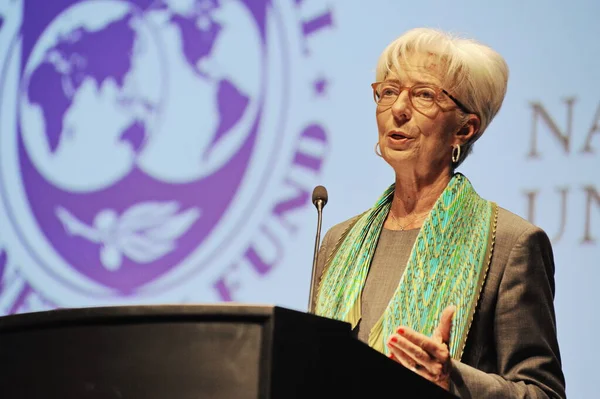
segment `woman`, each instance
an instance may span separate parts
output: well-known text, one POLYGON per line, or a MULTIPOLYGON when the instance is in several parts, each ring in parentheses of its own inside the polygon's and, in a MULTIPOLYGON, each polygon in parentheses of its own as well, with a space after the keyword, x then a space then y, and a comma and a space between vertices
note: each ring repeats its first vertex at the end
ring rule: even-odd
POLYGON ((395 170, 395 182, 367 212, 333 227, 324 238, 319 254, 316 306, 317 314, 350 322, 361 340, 424 377, 463 398, 565 398, 565 389, 556 334, 554 307, 554 266, 551 244, 543 231, 517 216, 478 196, 466 177, 455 172, 499 110, 505 95, 509 69, 500 55, 484 45, 429 29, 416 29, 406 33, 388 46, 380 57, 373 86, 379 135, 375 151, 395 170))

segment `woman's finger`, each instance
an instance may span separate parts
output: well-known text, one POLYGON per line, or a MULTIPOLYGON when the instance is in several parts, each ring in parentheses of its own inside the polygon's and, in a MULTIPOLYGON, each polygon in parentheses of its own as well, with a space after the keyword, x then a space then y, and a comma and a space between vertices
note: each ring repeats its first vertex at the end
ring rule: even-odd
POLYGON ((425 378, 435 383, 442 377, 440 376, 431 374, 428 369, 416 363, 414 359, 401 349, 392 345, 390 348, 390 357, 398 362, 408 369, 425 378))
POLYGON ((407 339, 395 333, 388 341, 389 346, 402 350, 403 354, 409 357, 408 368, 419 366, 425 369, 433 376, 439 376, 443 371, 443 364, 430 356, 430 354, 425 351, 420 347, 407 339))
POLYGON ((456 306, 447 306, 442 313, 438 327, 440 336, 442 340, 445 344, 450 342, 450 338, 453 320, 454 315, 456 311, 456 306))
POLYGON ((448 346, 442 342, 426 336, 406 327, 399 327, 396 335, 404 338, 420 348, 432 357, 442 363, 446 362, 449 356, 448 346))

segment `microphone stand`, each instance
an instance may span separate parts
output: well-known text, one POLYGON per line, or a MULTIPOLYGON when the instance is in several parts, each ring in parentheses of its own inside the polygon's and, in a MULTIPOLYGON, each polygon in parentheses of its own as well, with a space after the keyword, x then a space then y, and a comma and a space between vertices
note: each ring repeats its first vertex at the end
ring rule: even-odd
POLYGON ((316 273, 318 260, 318 253, 319 249, 321 228, 322 220, 322 210, 324 205, 324 201, 320 198, 315 201, 315 205, 317 209, 317 231, 315 239, 314 251, 310 289, 308 305, 308 313, 314 313, 313 309, 314 285, 316 277, 316 273))

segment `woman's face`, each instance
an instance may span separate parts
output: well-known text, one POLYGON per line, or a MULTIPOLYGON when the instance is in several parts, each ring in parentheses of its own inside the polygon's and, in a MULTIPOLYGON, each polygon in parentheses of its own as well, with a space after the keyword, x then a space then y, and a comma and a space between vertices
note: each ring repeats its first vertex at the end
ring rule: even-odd
MULTIPOLYGON (((446 169, 451 170, 451 159, 452 147, 459 142, 456 135, 459 129, 458 122, 457 108, 449 97, 442 95, 439 100, 446 112, 434 103, 432 109, 425 114, 415 109, 409 98, 409 90, 403 90, 393 104, 385 106, 377 106, 376 116, 379 134, 379 143, 382 156, 397 172, 413 170, 427 175, 440 173, 446 169)), ((410 87, 420 84, 425 84, 442 89, 440 79, 436 76, 434 68, 406 66, 400 70, 392 70, 384 80, 396 82, 400 87, 410 87)), ((414 65, 427 65, 422 62, 418 62, 414 65)))

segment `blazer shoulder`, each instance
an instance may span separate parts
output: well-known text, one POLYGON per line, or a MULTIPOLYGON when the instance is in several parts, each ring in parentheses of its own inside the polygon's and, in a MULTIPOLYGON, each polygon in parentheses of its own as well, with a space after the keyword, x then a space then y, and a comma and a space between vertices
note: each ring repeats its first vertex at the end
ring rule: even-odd
POLYGON ((554 266, 552 243, 550 239, 544 230, 519 216, 505 209, 501 208, 499 210, 495 244, 489 273, 493 275, 495 273, 502 274, 506 271, 506 267, 510 262, 511 256, 513 260, 521 260, 528 259, 527 264, 531 267, 542 264, 553 270, 554 266))
POLYGON ((329 242, 336 242, 341 236, 350 226, 354 222, 362 215, 360 214, 352 217, 348 219, 333 226, 327 231, 326 236, 329 242))
POLYGON ((515 243, 524 236, 535 235, 547 236, 544 230, 516 214, 499 206, 496 234, 496 237, 499 241, 515 243))

